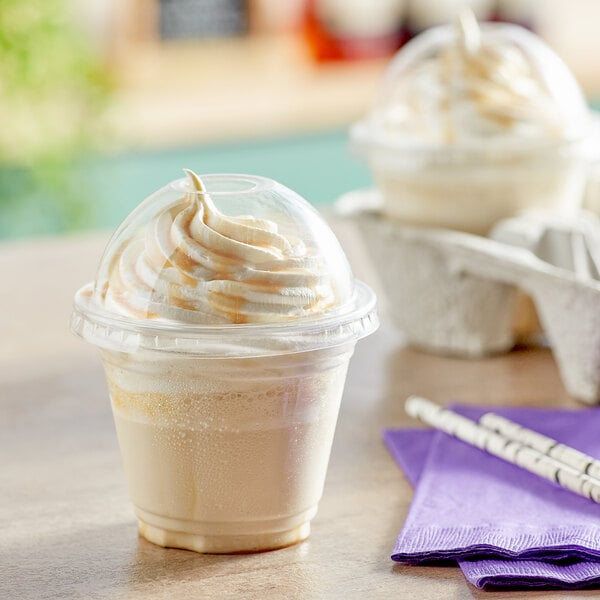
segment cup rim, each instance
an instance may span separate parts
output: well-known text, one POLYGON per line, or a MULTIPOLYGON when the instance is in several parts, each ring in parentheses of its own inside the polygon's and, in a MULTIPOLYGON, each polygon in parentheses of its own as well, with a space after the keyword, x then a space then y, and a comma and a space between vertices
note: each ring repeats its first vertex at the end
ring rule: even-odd
POLYGON ((416 154, 429 155, 446 155, 466 153, 478 153, 487 151, 497 155, 513 152, 517 155, 534 151, 558 151, 577 148, 584 144, 596 141, 600 138, 600 115, 590 115, 588 131, 580 136, 551 140, 539 138, 504 140, 502 144, 491 144, 489 139, 476 140, 451 144, 438 144, 406 137, 394 136, 378 131, 373 121, 367 117, 352 124, 350 128, 350 140, 354 148, 364 152, 379 149, 412 155, 416 154))
POLYGON ((71 331, 92 344, 105 349, 128 352, 143 350, 218 357, 268 356, 316 350, 356 341, 375 331, 379 324, 376 308, 376 296, 371 288, 359 280, 355 280, 355 294, 350 309, 286 322, 205 325, 201 324, 188 324, 166 320, 145 321, 115 314, 100 307, 93 300, 93 282, 84 285, 75 295, 70 323, 71 331), (223 343, 223 336, 227 336, 231 343, 223 343))
POLYGON ((206 192, 189 189, 189 180, 185 177, 179 178, 168 183, 166 187, 181 193, 192 195, 200 195, 208 194, 212 197, 253 194, 269 190, 279 185, 276 181, 270 178, 261 176, 239 173, 211 173, 202 175, 202 181, 207 187, 206 192), (232 189, 211 189, 211 185, 217 182, 228 184, 232 189))

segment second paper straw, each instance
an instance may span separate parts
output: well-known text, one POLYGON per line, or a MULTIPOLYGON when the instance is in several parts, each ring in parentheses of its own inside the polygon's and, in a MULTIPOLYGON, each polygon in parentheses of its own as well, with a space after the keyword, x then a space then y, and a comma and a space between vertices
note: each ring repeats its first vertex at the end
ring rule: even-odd
POLYGON ((552 458, 518 441, 508 438, 448 409, 442 407, 427 399, 416 396, 412 396, 407 399, 405 407, 408 414, 467 443, 475 446, 493 455, 546 479, 554 482, 571 491, 600 503, 600 481, 587 475, 582 474, 575 469, 552 458))

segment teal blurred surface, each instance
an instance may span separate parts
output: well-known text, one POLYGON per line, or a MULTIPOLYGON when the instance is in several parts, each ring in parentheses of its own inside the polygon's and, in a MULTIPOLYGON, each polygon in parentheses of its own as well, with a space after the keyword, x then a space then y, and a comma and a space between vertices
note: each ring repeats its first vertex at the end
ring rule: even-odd
POLYGON ((170 181, 182 177, 182 168, 191 168, 200 174, 231 172, 256 174, 273 178, 295 190, 316 206, 322 206, 333 201, 343 192, 370 185, 370 177, 366 167, 359 159, 350 156, 346 131, 331 131, 285 138, 230 144, 216 144, 162 151, 127 151, 119 154, 82 159, 73 166, 68 175, 69 198, 60 198, 56 193, 48 194, 32 185, 23 184, 18 176, 8 178, 13 184, 3 186, 2 194, 9 194, 13 199, 18 196, 18 201, 0 198, 0 238, 57 233, 69 230, 116 227, 131 210, 147 196, 170 181))
MULTIPOLYGON (((115 228, 137 204, 158 188, 182 176, 182 168, 190 168, 201 174, 231 172, 255 174, 273 178, 295 190, 318 207, 331 203, 344 192, 369 186, 371 181, 366 165, 349 152, 347 130, 337 130, 249 142, 213 144, 159 151, 133 151, 83 158, 73 164, 64 178, 50 176, 36 180, 19 171, 0 167, 0 239, 60 233, 84 229, 115 228)), ((600 102, 592 101, 592 108, 600 111, 600 102)))

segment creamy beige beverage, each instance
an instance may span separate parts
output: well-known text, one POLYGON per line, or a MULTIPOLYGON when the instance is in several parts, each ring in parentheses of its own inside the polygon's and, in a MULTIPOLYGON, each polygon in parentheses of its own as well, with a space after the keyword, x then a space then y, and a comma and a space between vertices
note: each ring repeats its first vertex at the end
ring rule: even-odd
POLYGON ((155 364, 133 360, 114 354, 104 357, 117 430, 130 492, 144 537, 160 545, 190 548, 202 552, 224 552, 274 548, 296 542, 306 537, 322 493, 351 347, 270 358, 184 360, 155 364))
POLYGON ((584 140, 589 128, 589 112, 577 83, 564 64, 534 35, 521 28, 504 24, 478 25, 472 14, 467 12, 453 25, 433 29, 419 36, 400 51, 388 69, 377 104, 367 118, 353 128, 353 140, 368 160, 374 180, 382 195, 384 214, 408 225, 444 227, 485 235, 496 221, 531 208, 567 213, 579 207, 585 178, 584 140))
POLYGON ((243 552, 281 547, 307 538, 321 496, 348 364, 356 340, 376 326, 372 294, 354 280, 337 241, 322 219, 287 188, 258 177, 207 176, 208 188, 190 171, 187 180, 170 187, 166 199, 149 198, 115 235, 103 259, 94 288, 83 288, 76 299, 73 329, 101 347, 123 462, 141 534, 153 543, 205 552, 243 552))

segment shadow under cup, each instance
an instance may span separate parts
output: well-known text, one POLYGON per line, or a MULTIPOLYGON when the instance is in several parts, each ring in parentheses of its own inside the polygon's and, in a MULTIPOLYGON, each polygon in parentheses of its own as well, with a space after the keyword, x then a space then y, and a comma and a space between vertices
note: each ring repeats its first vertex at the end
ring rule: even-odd
POLYGON ((354 349, 355 341, 333 347, 265 357, 217 358, 152 352, 130 353, 102 350, 102 354, 125 472, 141 535, 157 545, 214 553, 249 552, 283 547, 306 539, 322 493, 348 364, 354 349))

